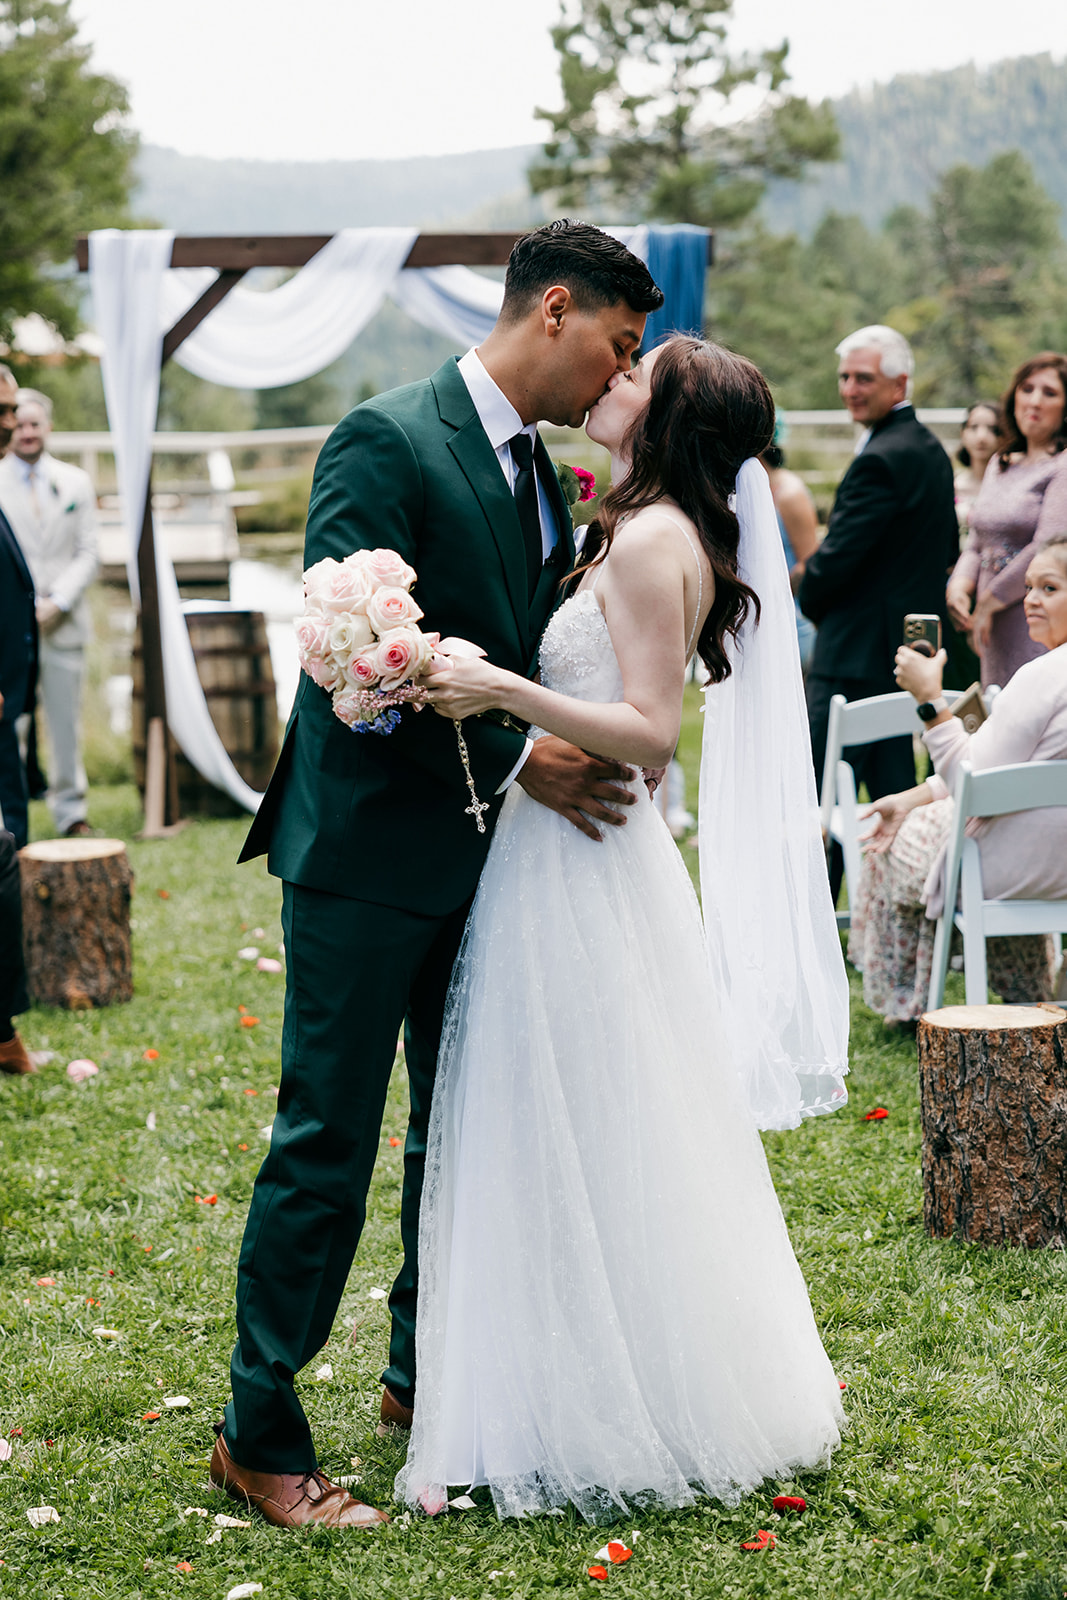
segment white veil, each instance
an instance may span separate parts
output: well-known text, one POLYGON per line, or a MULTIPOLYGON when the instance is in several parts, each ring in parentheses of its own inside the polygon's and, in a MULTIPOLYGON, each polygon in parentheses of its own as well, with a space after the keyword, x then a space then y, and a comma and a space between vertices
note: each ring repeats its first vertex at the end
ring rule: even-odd
POLYGON ((845 1104, 848 1042, 848 988, 822 846, 792 595, 768 477, 758 459, 746 460, 737 477, 736 510, 740 526, 738 573, 760 598, 762 610, 758 628, 751 613, 736 644, 726 641, 734 671, 726 682, 706 688, 699 800, 699 846, 702 898, 709 959, 729 1038, 754 1117, 761 1129, 793 1129, 803 1117, 834 1111, 845 1104))

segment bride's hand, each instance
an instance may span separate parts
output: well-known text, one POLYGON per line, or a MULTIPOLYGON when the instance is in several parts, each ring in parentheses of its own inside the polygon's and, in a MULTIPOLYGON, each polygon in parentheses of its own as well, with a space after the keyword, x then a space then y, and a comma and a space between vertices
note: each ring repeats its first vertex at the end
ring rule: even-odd
POLYGON ((426 701, 439 715, 456 720, 475 715, 500 705, 505 681, 509 675, 486 661, 472 656, 457 657, 435 653, 428 669, 417 681, 426 691, 426 701))

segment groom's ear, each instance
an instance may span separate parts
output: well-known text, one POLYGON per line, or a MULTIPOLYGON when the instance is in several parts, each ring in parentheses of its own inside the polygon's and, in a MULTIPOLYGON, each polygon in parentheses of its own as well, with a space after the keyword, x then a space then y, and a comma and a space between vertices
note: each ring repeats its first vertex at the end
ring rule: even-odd
POLYGON ((550 338, 557 337, 562 331, 565 317, 574 310, 574 302, 571 293, 565 286, 555 285, 545 290, 541 302, 541 315, 543 331, 550 338))

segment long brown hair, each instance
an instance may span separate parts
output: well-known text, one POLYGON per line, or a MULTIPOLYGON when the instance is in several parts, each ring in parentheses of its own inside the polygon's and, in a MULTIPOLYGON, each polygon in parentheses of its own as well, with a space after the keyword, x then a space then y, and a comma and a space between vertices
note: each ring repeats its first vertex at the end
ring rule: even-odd
POLYGON ((764 377, 751 362, 717 345, 687 336, 675 336, 662 345, 652 368, 648 405, 630 428, 623 447, 632 467, 622 482, 609 491, 586 537, 585 560, 572 577, 605 560, 621 518, 669 495, 693 522, 712 569, 716 593, 696 646, 713 682, 723 682, 732 671, 724 640, 736 637, 752 606, 759 620, 760 598, 737 574, 739 525, 728 502, 739 470, 746 458, 759 455, 774 438, 775 405, 764 377))
POLYGON ((1018 389, 1024 381, 1040 371, 1050 369, 1057 373, 1063 386, 1065 397, 1064 413, 1054 439, 1054 454, 1067 449, 1067 356, 1058 352, 1044 351, 1025 361, 1016 371, 1002 400, 1006 440, 998 454, 1000 470, 1005 471, 1011 464, 1010 456, 1014 453, 1027 450, 1027 443, 1018 426, 1015 413, 1015 400, 1018 389))

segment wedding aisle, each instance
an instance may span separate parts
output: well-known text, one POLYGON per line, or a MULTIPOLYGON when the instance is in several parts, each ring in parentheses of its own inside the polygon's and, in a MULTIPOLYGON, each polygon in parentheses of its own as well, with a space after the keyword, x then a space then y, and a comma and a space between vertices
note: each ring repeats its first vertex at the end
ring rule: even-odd
MULTIPOLYGON (((199 822, 170 842, 138 843, 134 792, 93 789, 92 822, 127 840, 134 873, 135 1001, 100 1013, 29 1012, 20 1030, 31 1048, 55 1052, 35 1078, 0 1080, 0 1339, 0 1594, 59 1600, 176 1596, 216 1600, 259 1583, 265 1600, 357 1594, 420 1600, 587 1595, 599 1584, 633 1596, 822 1599, 829 1595, 1053 1598, 1067 1588, 1062 1395, 1067 1387, 1067 1264, 1062 1254, 983 1251, 930 1243, 922 1233, 916 1069, 912 1043, 888 1040, 857 999, 848 1109, 767 1141, 771 1165, 829 1353, 843 1382, 851 1429, 829 1472, 769 1485, 731 1510, 713 1504, 595 1531, 565 1517, 500 1525, 482 1499, 430 1521, 401 1517, 373 1536, 291 1535, 252 1520, 206 1486, 210 1428, 226 1395, 234 1263, 252 1182, 271 1120, 283 988, 277 887, 260 866, 234 867, 242 822, 199 822), (802 1496, 807 1509, 773 1511, 772 1495, 802 1496), (598 1553, 612 1537, 633 1553, 623 1562, 598 1553), (75 1083, 67 1064, 90 1059, 99 1071, 75 1083)), ((395 1271, 405 1084, 399 1070, 392 1085, 366 1235, 329 1344, 308 1366, 302 1386, 327 1471, 359 1477, 361 1497, 388 1508, 404 1444, 374 1436, 388 1328, 383 1292, 395 1271)))

